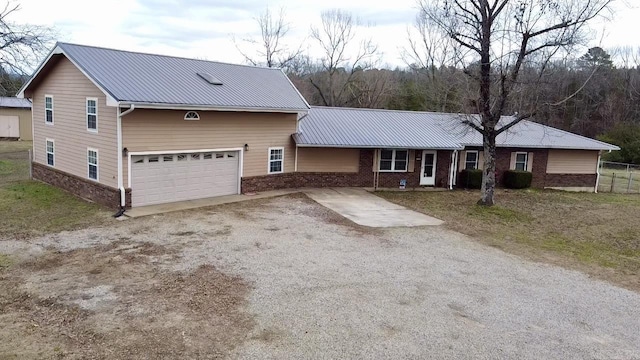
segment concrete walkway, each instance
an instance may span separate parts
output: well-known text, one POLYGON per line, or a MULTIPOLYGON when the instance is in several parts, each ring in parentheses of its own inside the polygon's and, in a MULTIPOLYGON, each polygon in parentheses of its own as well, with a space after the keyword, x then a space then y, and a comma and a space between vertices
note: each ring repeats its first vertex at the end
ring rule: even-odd
POLYGON ((372 227, 408 227, 441 225, 444 221, 405 208, 405 207, 392 203, 370 193, 363 189, 357 188, 329 188, 327 189, 312 189, 304 190, 305 194, 318 203, 336 212, 357 224, 372 227))
POLYGON ((240 194, 193 200, 138 207, 127 210, 124 215, 128 217, 133 218, 160 214, 169 212, 186 210, 198 208, 245 201, 266 198, 281 196, 300 192, 300 189, 287 189, 283 190, 278 190, 261 192, 253 195, 240 194))

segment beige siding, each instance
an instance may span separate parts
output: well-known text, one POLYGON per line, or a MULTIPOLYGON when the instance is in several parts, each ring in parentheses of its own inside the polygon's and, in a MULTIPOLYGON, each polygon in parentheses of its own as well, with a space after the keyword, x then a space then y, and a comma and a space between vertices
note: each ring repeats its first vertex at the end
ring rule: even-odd
MULTIPOLYGON (((297 114, 267 113, 199 111, 200 120, 184 120, 185 111, 137 109, 122 118, 123 136, 123 145, 131 152, 158 151, 170 150, 174 151, 187 150, 242 148, 247 143, 250 149, 244 153, 243 177, 248 177, 268 174, 268 147, 284 147, 284 172, 293 172, 295 164, 295 147, 291 135, 296 132, 297 114)), ((128 182, 128 165, 126 157, 124 161, 125 187, 128 182)))
POLYGON ((360 153, 359 149, 325 148, 298 148, 298 172, 358 172, 359 168, 359 157, 360 153))
POLYGON ((67 59, 62 58, 36 88, 33 94, 34 158, 37 163, 46 164, 45 139, 49 138, 55 140, 55 168, 86 179, 88 177, 87 148, 93 148, 98 150, 99 176, 99 182, 108 186, 117 187, 117 152, 116 126, 117 108, 106 106, 106 96, 67 59), (98 98, 98 133, 86 131, 86 97, 98 98), (45 125, 44 105, 45 94, 53 96, 54 106, 54 125, 45 125))
POLYGON ((4 108, 0 108, 0 116, 19 116, 19 125, 20 139, 28 141, 32 139, 32 128, 31 123, 32 117, 30 109, 4 108))
POLYGON ((595 174, 597 171, 598 151, 574 150, 550 150, 549 152, 547 166, 547 173, 556 174, 595 174))

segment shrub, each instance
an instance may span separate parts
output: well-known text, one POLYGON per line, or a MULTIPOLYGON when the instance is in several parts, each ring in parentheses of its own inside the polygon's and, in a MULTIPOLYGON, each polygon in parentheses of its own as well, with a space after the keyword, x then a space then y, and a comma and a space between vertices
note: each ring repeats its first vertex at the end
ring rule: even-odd
POLYGON ((532 181, 532 174, 531 172, 515 170, 510 170, 505 172, 503 178, 503 182, 505 187, 511 189, 519 189, 530 188, 532 181))
POLYGON ((482 170, 476 169, 473 170, 467 169, 461 171, 458 180, 457 186, 469 189, 480 189, 481 187, 483 174, 482 170))

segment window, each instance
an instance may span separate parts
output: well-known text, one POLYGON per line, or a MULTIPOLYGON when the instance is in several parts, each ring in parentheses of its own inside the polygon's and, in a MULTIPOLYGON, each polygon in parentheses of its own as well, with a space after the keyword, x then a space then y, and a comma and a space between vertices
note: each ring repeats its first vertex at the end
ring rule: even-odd
POLYGON ((87 130, 97 132, 97 98, 86 98, 86 106, 87 126, 87 130))
POLYGON ((148 163, 154 163, 159 162, 159 157, 157 156, 152 156, 148 158, 148 163))
POLYGON ((94 180, 98 180, 98 150, 92 149, 88 149, 87 153, 88 169, 88 178, 94 180))
POLYGON ((380 153, 379 171, 386 172, 407 172, 408 156, 408 150, 399 150, 383 149, 380 153))
POLYGON ((45 123, 48 124, 53 124, 54 122, 54 115, 53 110, 54 112, 53 103, 53 96, 49 95, 45 95, 45 123))
POLYGON ((465 169, 469 170, 473 170, 478 169, 478 151, 466 151, 465 160, 465 169))
POLYGON ((185 114, 184 120, 199 120, 200 118, 198 113, 194 111, 190 111, 185 114))
POLYGON ((177 157, 177 161, 183 161, 187 160, 187 155, 185 154, 178 154, 177 157))
POLYGON ((528 159, 528 153, 524 152, 518 152, 517 154, 516 152, 515 165, 515 170, 526 171, 527 171, 528 159))
POLYGON ((283 173, 283 168, 284 148, 280 147, 281 148, 269 148, 269 153, 268 174, 278 173, 283 173))
POLYGON ((206 153, 204 154, 203 155, 203 159, 212 159, 212 155, 214 154, 210 153, 206 153))
POLYGON ((198 153, 193 153, 195 154, 191 154, 191 160, 200 160, 200 154, 198 153))
POLYGON ((54 166, 55 159, 54 150, 54 140, 50 140, 48 139, 47 138, 46 143, 46 144, 47 164, 50 166, 54 166))
POLYGON ((163 158, 163 162, 173 162, 174 158, 174 156, 172 155, 164 155, 163 158))

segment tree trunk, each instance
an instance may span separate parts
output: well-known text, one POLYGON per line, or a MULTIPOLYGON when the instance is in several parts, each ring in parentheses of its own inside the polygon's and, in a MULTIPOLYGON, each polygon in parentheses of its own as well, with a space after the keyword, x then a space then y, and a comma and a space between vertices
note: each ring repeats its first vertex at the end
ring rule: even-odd
POLYGON ((492 132, 488 134, 483 134, 484 158, 484 163, 483 178, 481 190, 481 198, 478 202, 478 205, 489 206, 494 206, 494 195, 496 183, 496 179, 495 175, 496 169, 496 135, 492 132))

